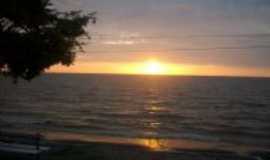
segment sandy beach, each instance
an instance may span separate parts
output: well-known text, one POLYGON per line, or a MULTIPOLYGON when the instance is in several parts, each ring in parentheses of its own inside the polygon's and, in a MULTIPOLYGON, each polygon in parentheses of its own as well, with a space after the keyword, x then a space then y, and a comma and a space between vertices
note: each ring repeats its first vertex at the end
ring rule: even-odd
MULTIPOLYGON (((52 149, 47 153, 43 153, 40 157, 40 159, 56 160, 66 159, 64 160, 75 159, 82 160, 86 159, 109 160, 175 160, 179 159, 192 160, 218 160, 266 160, 270 158, 270 152, 266 150, 249 150, 241 148, 231 148, 217 149, 213 144, 209 144, 205 142, 194 142, 187 140, 176 140, 178 141, 169 140, 141 139, 130 139, 120 138, 104 137, 74 134, 70 134, 58 132, 58 133, 45 133, 41 144, 44 146, 48 146, 52 149)), ((32 143, 28 140, 31 139, 31 134, 27 133, 21 134, 12 132, 14 133, 8 133, 13 141, 12 143, 26 143, 24 142, 32 143)), ((0 152, 0 156, 6 159, 29 159, 35 158, 34 156, 12 153, 0 152)))

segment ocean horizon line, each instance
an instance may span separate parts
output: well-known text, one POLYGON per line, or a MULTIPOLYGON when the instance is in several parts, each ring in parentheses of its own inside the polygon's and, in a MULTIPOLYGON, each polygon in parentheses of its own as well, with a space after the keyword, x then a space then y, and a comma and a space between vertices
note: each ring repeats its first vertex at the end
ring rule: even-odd
POLYGON ((48 75, 93 75, 116 76, 140 76, 157 77, 184 77, 207 78, 245 78, 258 79, 256 78, 263 79, 270 79, 270 76, 258 76, 240 75, 199 75, 185 74, 181 75, 159 74, 138 74, 120 73, 94 73, 88 72, 90 73, 72 72, 46 72, 43 74, 48 75))

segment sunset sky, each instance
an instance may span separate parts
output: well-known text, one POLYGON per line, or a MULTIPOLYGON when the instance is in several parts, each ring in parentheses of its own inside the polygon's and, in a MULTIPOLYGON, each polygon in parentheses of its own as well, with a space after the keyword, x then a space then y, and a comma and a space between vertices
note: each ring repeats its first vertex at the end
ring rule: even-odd
POLYGON ((147 74, 193 75, 227 75, 250 76, 270 76, 270 0, 75 0, 53 0, 55 7, 61 10, 82 10, 85 12, 98 11, 98 20, 96 25, 89 25, 88 30, 92 38, 85 47, 85 53, 79 53, 73 66, 65 67, 58 65, 49 69, 48 72, 110 73, 147 74))

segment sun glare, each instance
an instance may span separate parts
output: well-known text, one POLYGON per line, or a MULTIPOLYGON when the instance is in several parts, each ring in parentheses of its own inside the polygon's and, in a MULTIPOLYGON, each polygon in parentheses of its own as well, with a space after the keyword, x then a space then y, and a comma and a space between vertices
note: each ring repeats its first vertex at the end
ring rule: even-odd
POLYGON ((165 71, 165 67, 162 65, 163 64, 155 60, 149 60, 151 61, 146 62, 145 69, 145 73, 148 74, 163 74, 165 71))
POLYGON ((62 72, 67 73, 71 72, 78 73, 94 73, 125 74, 133 74, 154 75, 185 75, 194 73, 194 70, 198 72, 202 67, 201 66, 198 70, 197 68, 193 66, 189 66, 178 64, 165 62, 160 60, 153 59, 149 59, 141 62, 125 63, 89 63, 80 63, 75 65, 68 68, 63 67, 59 65, 54 67, 49 71, 54 72, 62 72))

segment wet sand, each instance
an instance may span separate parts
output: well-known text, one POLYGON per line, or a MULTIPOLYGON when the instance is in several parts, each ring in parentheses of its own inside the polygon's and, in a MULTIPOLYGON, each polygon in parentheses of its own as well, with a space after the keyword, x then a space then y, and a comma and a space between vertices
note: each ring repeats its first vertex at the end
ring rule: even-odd
POLYGON ((226 151, 214 150, 206 150, 184 149, 176 151, 155 151, 149 148, 137 145, 109 143, 95 142, 88 142, 68 141, 60 142, 60 144, 66 147, 61 151, 56 152, 52 152, 48 157, 53 160, 60 159, 70 160, 73 159, 82 159, 82 160, 86 159, 109 160, 179 160, 211 160, 255 160, 258 158, 251 155, 247 156, 243 155, 239 155, 235 153, 226 151))
MULTIPOLYGON (((99 136, 93 136, 87 135, 56 132, 53 133, 43 133, 45 137, 42 144, 48 145, 52 148, 50 152, 43 155, 41 155, 41 159, 58 160, 64 159, 69 160, 75 159, 82 160, 90 159, 105 160, 179 160, 177 159, 186 160, 237 160, 265 160, 270 159, 270 152, 266 150, 248 150, 248 148, 225 148, 230 146, 223 145, 224 149, 218 148, 222 146, 215 146, 218 145, 205 142, 198 142, 187 140, 170 140, 146 139, 135 139, 119 138, 99 136)), ((18 158, 23 159, 27 159, 30 157, 25 157, 21 155, 1 153, 0 151, 0 157, 7 159, 18 158)), ((18 137, 22 135, 18 135, 18 137)))

